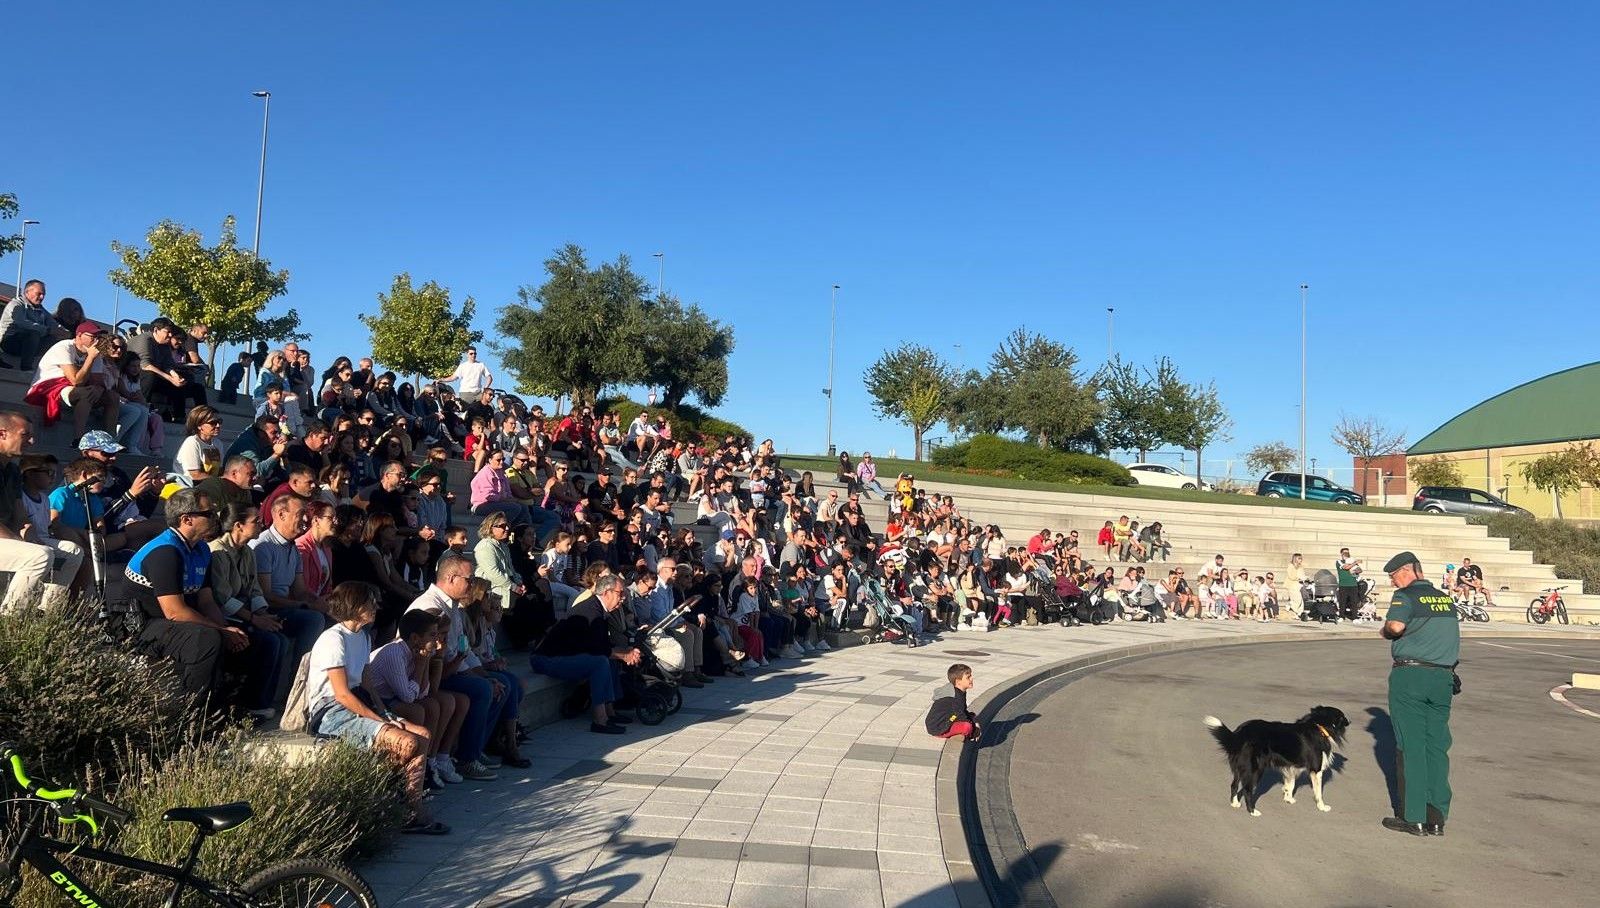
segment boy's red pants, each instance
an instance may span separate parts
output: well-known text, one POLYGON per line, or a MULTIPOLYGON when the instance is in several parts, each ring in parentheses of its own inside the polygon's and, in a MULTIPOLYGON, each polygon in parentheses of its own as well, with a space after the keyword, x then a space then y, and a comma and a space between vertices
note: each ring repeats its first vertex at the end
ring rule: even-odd
POLYGON ((974 730, 973 723, 966 721, 958 721, 953 723, 948 731, 941 735, 936 736, 941 738, 966 737, 970 737, 974 730))

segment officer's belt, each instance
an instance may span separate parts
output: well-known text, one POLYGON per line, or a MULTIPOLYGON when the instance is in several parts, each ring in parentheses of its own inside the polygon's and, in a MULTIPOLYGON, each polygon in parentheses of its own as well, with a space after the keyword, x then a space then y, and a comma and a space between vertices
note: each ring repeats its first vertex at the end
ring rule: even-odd
POLYGON ((1459 663, 1448 665, 1433 663, 1420 660, 1410 659, 1395 659, 1393 663, 1394 667, 1426 667, 1453 671, 1459 663))

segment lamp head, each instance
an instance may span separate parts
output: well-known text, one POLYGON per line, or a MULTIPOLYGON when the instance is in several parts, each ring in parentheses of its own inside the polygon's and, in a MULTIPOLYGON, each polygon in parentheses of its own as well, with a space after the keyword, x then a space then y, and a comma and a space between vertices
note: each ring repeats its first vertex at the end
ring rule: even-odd
POLYGON ((268 98, 271 96, 271 92, 266 90, 257 90, 252 92, 252 96, 260 98, 268 98))
POLYGON ((26 219, 22 221, 22 226, 39 225, 40 221, 32 219, 26 219))

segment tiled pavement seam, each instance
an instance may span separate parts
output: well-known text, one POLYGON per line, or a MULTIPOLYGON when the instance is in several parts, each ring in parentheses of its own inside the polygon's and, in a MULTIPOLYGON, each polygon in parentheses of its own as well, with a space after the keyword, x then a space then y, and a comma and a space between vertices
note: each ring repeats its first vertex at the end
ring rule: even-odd
POLYGON ((1102 628, 1015 628, 983 635, 964 633, 915 649, 884 644, 846 649, 685 692, 685 709, 652 730, 635 725, 618 738, 590 735, 576 720, 539 728, 525 749, 535 766, 524 772, 502 771, 500 781, 452 786, 435 800, 435 811, 455 832, 437 839, 402 838, 386 855, 362 867, 386 906, 689 905, 752 908, 803 905, 944 908, 987 904, 966 856, 966 843, 953 790, 957 746, 928 738, 922 716, 950 661, 973 664, 980 691, 996 691, 1072 658, 1186 642, 1245 642, 1266 632, 1324 638, 1316 629, 1294 625, 1174 624, 1102 628))

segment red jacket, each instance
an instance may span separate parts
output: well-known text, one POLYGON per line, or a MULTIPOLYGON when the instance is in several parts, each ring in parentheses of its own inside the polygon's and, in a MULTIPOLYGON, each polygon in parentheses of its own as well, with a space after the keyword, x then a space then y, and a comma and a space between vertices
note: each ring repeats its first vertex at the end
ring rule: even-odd
POLYGON ((25 402, 42 407, 44 411, 44 426, 51 426, 59 419, 64 406, 60 393, 63 388, 71 386, 71 381, 63 376, 40 381, 29 388, 24 397, 25 402))

